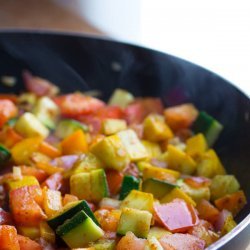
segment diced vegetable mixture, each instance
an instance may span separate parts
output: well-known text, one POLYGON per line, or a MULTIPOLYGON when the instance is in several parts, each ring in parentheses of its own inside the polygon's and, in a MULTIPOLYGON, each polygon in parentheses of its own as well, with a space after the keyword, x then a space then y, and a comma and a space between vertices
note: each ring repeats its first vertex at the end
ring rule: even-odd
POLYGON ((213 146, 223 127, 217 120, 189 103, 171 107, 164 107, 160 99, 151 97, 137 98, 125 90, 116 89, 107 103, 81 92, 59 94, 59 89, 47 80, 33 76, 28 72, 24 72, 24 80, 27 90, 19 95, 0 95, 0 164, 1 168, 0 185, 0 250, 83 249, 110 250, 114 249, 123 250, 154 250, 168 250, 203 249, 216 241, 236 226, 234 218, 246 203, 246 197, 235 176, 228 174, 213 146))

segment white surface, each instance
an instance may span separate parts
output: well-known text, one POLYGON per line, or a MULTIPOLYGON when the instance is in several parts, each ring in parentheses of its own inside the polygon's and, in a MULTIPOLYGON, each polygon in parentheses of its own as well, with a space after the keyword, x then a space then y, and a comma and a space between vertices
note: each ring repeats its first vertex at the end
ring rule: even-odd
MULTIPOLYGON (((126 41, 139 44, 159 50, 184 58, 207 68, 217 73, 235 84, 250 96, 250 65, 249 61, 250 55, 250 4, 248 0, 240 0, 236 1, 224 0, 212 0, 208 1, 194 0, 125 0, 75 0, 73 6, 77 13, 83 16, 92 23, 107 33, 115 38, 126 41)), ((67 0, 62 1, 69 3, 67 0)))

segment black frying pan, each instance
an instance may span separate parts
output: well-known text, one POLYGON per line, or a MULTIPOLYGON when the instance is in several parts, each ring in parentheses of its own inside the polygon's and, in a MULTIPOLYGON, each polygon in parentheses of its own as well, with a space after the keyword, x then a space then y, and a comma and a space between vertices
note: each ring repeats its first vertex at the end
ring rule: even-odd
POLYGON ((214 244, 208 249, 216 249, 222 246, 226 249, 234 243, 230 240, 237 235, 250 224, 250 99, 228 82, 217 75, 187 61, 159 52, 123 43, 78 35, 70 35, 46 32, 26 32, 6 31, 0 33, 0 75, 15 75, 18 79, 18 83, 13 89, 0 85, 0 92, 20 92, 24 88, 20 79, 22 69, 28 69, 33 73, 50 80, 59 86, 64 93, 76 90, 82 90, 97 89, 102 91, 104 100, 108 98, 114 89, 118 87, 126 89, 138 96, 160 96, 166 106, 174 105, 185 102, 192 102, 201 110, 205 110, 216 118, 225 126, 224 130, 215 147, 229 173, 235 174, 246 194, 248 199, 248 204, 235 219, 240 223, 234 230, 214 244))

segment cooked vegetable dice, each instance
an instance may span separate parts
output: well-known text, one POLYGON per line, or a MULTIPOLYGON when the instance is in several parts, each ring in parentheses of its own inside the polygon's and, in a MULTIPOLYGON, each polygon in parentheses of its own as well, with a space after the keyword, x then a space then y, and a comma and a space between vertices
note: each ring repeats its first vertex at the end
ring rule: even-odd
POLYGON ((126 129, 127 127, 127 125, 125 121, 120 119, 113 119, 109 118, 111 119, 105 119, 103 122, 102 126, 102 130, 105 135, 111 135, 119 132, 126 129))

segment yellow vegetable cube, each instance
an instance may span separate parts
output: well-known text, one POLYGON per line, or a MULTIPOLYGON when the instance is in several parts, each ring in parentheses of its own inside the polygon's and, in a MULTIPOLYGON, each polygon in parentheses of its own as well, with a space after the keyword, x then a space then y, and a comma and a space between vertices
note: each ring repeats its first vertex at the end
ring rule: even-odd
POLYGON ((38 120, 36 116, 31 113, 27 112, 26 112, 18 119, 14 127, 17 132, 26 137, 31 137, 40 136, 44 138, 48 136, 49 134, 49 130, 38 120))
POLYGON ((26 186, 39 185, 39 183, 37 179, 33 176, 24 176, 20 179, 16 180, 7 180, 6 183, 9 190, 11 191, 15 189, 19 189, 18 188, 26 186))
POLYGON ((151 158, 156 158, 160 157, 161 153, 162 153, 161 148, 158 143, 150 142, 151 141, 142 140, 142 143, 146 149, 148 153, 150 159, 151 158))
POLYGON ((126 121, 121 119, 113 119, 109 118, 111 119, 105 119, 102 124, 102 130, 105 135, 111 135, 119 132, 126 129, 127 127, 126 121))
POLYGON ((150 141, 157 142, 172 138, 173 137, 173 133, 170 128, 169 128, 165 122, 164 117, 160 115, 153 114, 146 117, 143 123, 144 127, 144 138, 150 141))
POLYGON ((145 162, 139 164, 139 167, 142 167, 143 176, 143 180, 145 180, 150 178, 154 178, 171 182, 173 183, 174 182, 179 178, 180 174, 180 173, 174 170, 169 169, 165 169, 157 167, 152 166, 150 163, 145 162), (140 164, 142 165, 144 166, 140 166, 140 164))
POLYGON ((125 207, 148 211, 152 213, 153 211, 153 206, 154 198, 152 194, 151 193, 147 193, 135 190, 132 190, 126 197, 122 202, 120 207, 123 208, 125 207))
POLYGON ((108 102, 109 105, 114 105, 118 106, 122 108, 124 108, 130 103, 134 101, 134 96, 129 92, 125 90, 121 89, 117 88, 119 89, 115 89, 115 90, 110 98, 110 100, 108 102))
POLYGON ((40 232, 39 228, 35 227, 34 227, 18 226, 17 229, 18 233, 26 237, 28 237, 33 240, 39 238, 40 236, 40 232))
POLYGON ((118 135, 111 135, 98 142, 94 145, 91 148, 91 152, 99 158, 108 168, 112 168, 117 170, 120 171, 124 169, 130 161, 130 159, 125 147, 122 142, 118 135))
POLYGON ((91 178, 90 173, 79 173, 71 176, 70 181, 70 193, 76 196, 80 199, 89 199, 91 196, 91 178))
POLYGON ((128 154, 131 161, 137 161, 142 160, 148 158, 149 155, 146 149, 139 139, 138 138, 136 134, 133 130, 129 129, 130 130, 125 130, 118 133, 117 134, 117 135, 120 139, 124 147, 128 154))
POLYGON ((190 138, 186 141, 186 153, 195 159, 199 158, 203 153, 205 153, 208 147, 206 140, 203 134, 200 133, 190 138))
POLYGON ((46 188, 46 189, 43 190, 44 199, 43 200, 43 207, 45 212, 48 217, 49 218, 53 217, 59 211, 62 209, 62 200, 61 193, 60 191, 52 190, 46 188))
POLYGON ((169 144, 168 149, 167 161, 169 168, 182 172, 184 174, 192 174, 196 169, 197 165, 195 161, 188 155, 184 152, 176 147, 172 145, 170 145, 169 144))
POLYGON ((197 168, 197 175, 202 176, 209 177, 207 178, 212 178, 216 175, 222 175, 226 174, 226 172, 218 156, 214 150, 212 148, 202 155, 198 163, 197 168))
POLYGON ((161 203, 166 203, 170 202, 175 199, 177 198, 182 199, 186 202, 194 206, 196 206, 196 204, 194 200, 192 198, 179 188, 177 188, 179 187, 175 188, 167 194, 161 199, 161 203))
POLYGON ((53 244, 54 242, 55 244, 55 234, 54 230, 52 230, 49 226, 46 221, 42 221, 40 224, 40 233, 41 237, 47 241, 48 242, 53 244))

